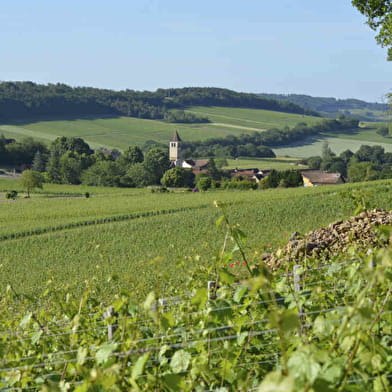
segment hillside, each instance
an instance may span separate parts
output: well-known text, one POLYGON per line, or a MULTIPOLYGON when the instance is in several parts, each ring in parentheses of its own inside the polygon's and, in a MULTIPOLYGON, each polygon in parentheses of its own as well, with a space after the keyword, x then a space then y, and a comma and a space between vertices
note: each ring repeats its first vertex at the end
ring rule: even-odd
POLYGON ((300 142, 289 145, 276 147, 273 150, 277 155, 295 157, 308 157, 317 155, 321 155, 322 147, 325 142, 327 142, 334 153, 339 154, 348 149, 354 152, 358 150, 363 145, 379 145, 387 152, 392 152, 392 138, 388 137, 383 137, 376 133, 378 124, 369 123, 367 124, 362 124, 362 127, 352 131, 344 133, 343 132, 331 133, 326 132, 316 136, 301 140, 300 142))
POLYGON ((355 117, 361 120, 368 121, 383 121, 387 119, 391 109, 390 109, 389 105, 380 103, 371 103, 356 99, 338 99, 330 97, 313 97, 308 95, 296 94, 274 94, 262 93, 260 96, 271 99, 277 100, 281 102, 291 102, 308 109, 316 111, 326 117, 335 117, 340 114, 355 117))
POLYGON ((316 123, 322 120, 318 117, 308 116, 257 109, 228 108, 220 107, 190 107, 190 111, 207 116, 211 122, 198 124, 173 124, 158 120, 141 119, 130 117, 117 117, 109 116, 98 118, 93 116, 80 118, 50 117, 44 116, 27 118, 23 120, 10 120, 0 123, 0 132, 7 137, 19 139, 25 136, 29 136, 49 142, 60 136, 72 136, 84 138, 92 147, 107 146, 123 149, 132 144, 143 145, 147 140, 152 140, 166 144, 175 130, 179 131, 183 140, 188 141, 205 140, 211 138, 219 138, 231 135, 237 135, 262 131, 269 127, 278 128, 295 125, 300 122, 316 123))

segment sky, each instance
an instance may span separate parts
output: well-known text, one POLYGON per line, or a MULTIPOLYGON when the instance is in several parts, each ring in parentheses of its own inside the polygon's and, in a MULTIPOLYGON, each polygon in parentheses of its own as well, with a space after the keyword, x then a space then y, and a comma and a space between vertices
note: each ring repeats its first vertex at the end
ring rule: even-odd
POLYGON ((0 0, 0 80, 27 80, 39 83, 64 83, 74 86, 88 86, 113 89, 155 90, 161 88, 198 86, 227 88, 242 92, 296 94, 342 98, 356 98, 374 102, 386 102, 385 95, 392 91, 392 62, 388 62, 386 50, 376 44, 373 31, 366 25, 364 16, 351 6, 351 0, 197 0, 0 0))

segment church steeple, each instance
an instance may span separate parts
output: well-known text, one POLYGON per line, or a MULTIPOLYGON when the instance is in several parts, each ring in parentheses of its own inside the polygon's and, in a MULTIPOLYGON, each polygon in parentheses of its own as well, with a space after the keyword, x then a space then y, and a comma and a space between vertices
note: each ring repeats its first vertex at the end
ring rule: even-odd
POLYGON ((169 147, 169 158, 173 166, 181 166, 182 162, 181 155, 181 143, 182 141, 176 129, 172 137, 171 136, 169 147))

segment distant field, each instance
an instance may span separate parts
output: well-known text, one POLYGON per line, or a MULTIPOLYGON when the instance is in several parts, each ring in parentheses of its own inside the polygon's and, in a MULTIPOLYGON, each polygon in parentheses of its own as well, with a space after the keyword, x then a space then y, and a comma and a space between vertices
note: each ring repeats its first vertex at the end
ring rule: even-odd
POLYGON ((230 169, 239 168, 237 169, 256 168, 263 170, 272 169, 281 170, 305 168, 305 166, 297 166, 298 159, 290 159, 282 157, 278 157, 276 158, 260 158, 248 159, 244 158, 234 159, 227 159, 228 164, 225 168, 230 169))
POLYGON ((321 154, 323 142, 327 141, 333 152, 338 154, 348 149, 354 152, 359 149, 361 145, 379 145, 383 147, 386 152, 392 152, 392 138, 386 138, 381 136, 376 133, 377 128, 381 123, 364 123, 365 127, 359 130, 347 133, 333 133, 325 134, 310 138, 296 145, 273 148, 275 154, 283 156, 298 157, 307 157, 321 154))
POLYGON ((225 123, 237 126, 241 126, 259 129, 262 130, 273 128, 275 127, 282 128, 286 126, 292 127, 300 122, 304 122, 308 124, 313 124, 321 121, 321 117, 306 116, 295 114, 264 110, 236 108, 216 107, 201 107, 197 106, 188 109, 190 112, 206 116, 215 123, 223 124, 225 123))
MULTIPOLYGON (((123 149, 132 144, 142 145, 148 140, 154 140, 166 144, 175 130, 179 132, 184 141, 205 140, 209 138, 224 137, 228 135, 256 132, 275 127, 280 128, 287 126, 291 127, 300 122, 305 122, 309 124, 319 122, 323 118, 262 110, 252 109, 213 107, 191 107, 189 111, 208 117, 213 123, 201 124, 172 124, 161 121, 124 117, 99 118, 89 117, 78 119, 65 119, 37 118, 26 121, 15 121, 0 125, 0 134, 18 139, 24 136, 30 136, 48 142, 59 136, 71 136, 82 137, 94 148, 102 146, 123 149)), ((327 134, 308 139, 296 146, 281 147, 274 149, 276 155, 295 157, 304 157, 320 154, 323 141, 327 140, 335 152, 339 153, 348 148, 356 150, 363 144, 381 144, 387 151, 391 151, 392 139, 384 138, 376 133, 376 129, 381 123, 369 123, 363 123, 364 127, 357 131, 344 134, 327 134)))
POLYGON ((334 137, 326 137, 322 138, 318 138, 317 140, 310 140, 308 144, 286 147, 273 148, 274 152, 278 155, 294 157, 308 157, 317 155, 321 155, 322 147, 323 143, 327 141, 332 151, 338 154, 348 149, 354 152, 358 150, 361 145, 380 145, 384 148, 386 152, 392 152, 392 144, 385 143, 381 143, 349 139, 338 138, 334 137))
POLYGON ((206 110, 213 115, 207 115, 213 123, 201 124, 172 124, 161 121, 124 117, 99 118, 89 117, 78 119, 71 119, 35 118, 24 121, 13 121, 6 124, 0 125, 0 132, 6 136, 18 139, 25 136, 29 136, 49 142, 60 136, 67 136, 82 137, 94 148, 101 146, 123 149, 132 144, 142 145, 145 141, 150 140, 167 143, 174 130, 178 130, 182 138, 187 141, 202 140, 214 137, 221 137, 264 130, 266 128, 292 126, 302 121, 310 123, 320 121, 320 118, 261 110, 212 107, 210 108, 196 107, 192 111, 205 115, 206 110))

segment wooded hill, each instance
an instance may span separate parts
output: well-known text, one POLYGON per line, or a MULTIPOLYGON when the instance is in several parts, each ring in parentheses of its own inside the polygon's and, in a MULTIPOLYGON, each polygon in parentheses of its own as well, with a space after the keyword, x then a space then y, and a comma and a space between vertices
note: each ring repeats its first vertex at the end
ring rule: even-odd
POLYGON ((331 117, 336 117, 338 114, 343 113, 347 115, 354 115, 361 120, 370 120, 368 121, 379 119, 380 116, 384 116, 390 109, 389 105, 381 103, 371 103, 356 99, 338 99, 330 97, 313 97, 308 95, 294 94, 269 94, 263 93, 259 95, 264 98, 276 100, 282 103, 285 102, 290 102, 303 107, 309 110, 316 111, 324 116, 331 117))
POLYGON ((168 115, 170 109, 182 109, 192 105, 235 107, 246 108, 262 109, 301 114, 318 115, 318 113, 290 102, 279 102, 273 99, 262 97, 256 94, 240 93, 231 90, 218 88, 201 88, 193 87, 187 88, 159 89, 154 92, 127 90, 118 91, 88 87, 71 87, 61 83, 43 85, 30 82, 1 82, 0 87, 0 120, 17 119, 35 116, 48 116, 115 115, 152 119, 166 119, 171 122, 195 122, 194 115, 190 119, 181 112, 178 116, 168 115))

